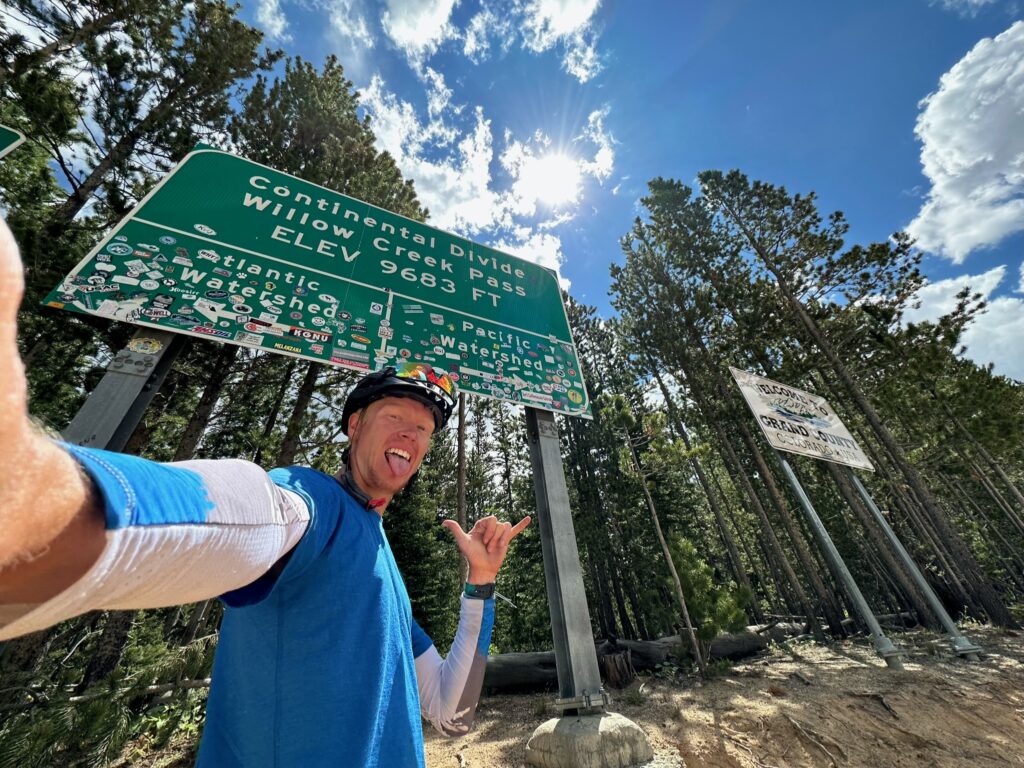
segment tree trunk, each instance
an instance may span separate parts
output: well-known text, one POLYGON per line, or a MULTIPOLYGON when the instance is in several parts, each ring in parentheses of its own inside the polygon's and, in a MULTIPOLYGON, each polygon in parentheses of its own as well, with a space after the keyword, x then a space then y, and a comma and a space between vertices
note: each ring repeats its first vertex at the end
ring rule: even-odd
POLYGON ((186 645, 194 641, 200 630, 205 618, 209 613, 212 600, 205 600, 194 604, 183 638, 182 645, 186 645))
POLYGON ((0 87, 9 79, 14 79, 31 68, 39 66, 57 55, 67 52, 86 39, 96 36, 121 18, 121 11, 113 11, 86 22, 80 27, 71 29, 48 44, 39 48, 22 53, 14 58, 9 69, 0 69, 0 87))
POLYGON ((966 508, 973 511, 976 516, 980 518, 985 529, 990 531, 1002 544, 1004 553, 1002 559, 1006 570, 1018 591, 1024 593, 1024 560, 1021 556, 1019 548, 1010 543, 1002 532, 999 526, 994 524, 978 503, 963 488, 959 480, 953 480, 953 487, 966 508))
MULTIPOLYGON (((727 528, 718 500, 712 490, 699 460, 695 455, 691 455, 689 461, 708 502, 727 552, 731 568, 738 584, 747 589, 755 596, 751 607, 754 619, 759 622, 763 619, 757 599, 732 537, 727 528)), ((670 394, 657 366, 648 358, 649 366, 663 394, 670 417, 673 421, 678 435, 683 441, 687 451, 692 454, 693 448, 686 429, 679 417, 670 394)))
POLYGON ((608 593, 607 578, 603 571, 603 562, 598 558, 593 557, 588 552, 585 558, 587 568, 596 601, 587 601, 598 606, 597 615, 599 632, 601 637, 609 638, 617 636, 617 628, 614 621, 614 617, 611 607, 611 601, 608 593), (595 560, 601 563, 600 567, 595 560))
MULTIPOLYGON (((953 413, 948 404, 933 391, 933 399, 941 404, 950 421, 982 458, 996 473, 1015 499, 1021 510, 1024 514, 1024 494, 1012 481, 1006 474, 999 462, 995 459, 981 443, 953 413)), ((1021 526, 1019 518, 1016 523, 1021 526)))
POLYGON ((112 611, 107 613, 106 622, 80 683, 76 687, 76 693, 82 693, 94 684, 104 679, 112 673, 121 659, 138 611, 112 611))
POLYGON ((833 635, 842 639, 846 634, 842 622, 842 615, 836 604, 834 593, 827 588, 812 557, 802 533, 798 528, 786 502, 775 482, 773 472, 768 466, 752 435, 744 422, 739 421, 737 425, 744 442, 753 458, 758 469, 758 473, 787 533, 799 560, 824 611, 826 620, 833 635))
MULTIPOLYGON (((923 541, 924 548, 931 551, 940 566, 940 570, 944 575, 945 591, 952 591, 959 603, 953 607, 952 613, 959 613, 965 606, 977 616, 984 613, 962 583, 951 561, 951 556, 940 540, 926 516, 919 514, 920 505, 908 493, 908 488, 894 476, 883 456, 857 422, 847 422, 848 426, 874 465, 877 473, 884 481, 890 490, 895 507, 900 510, 907 521, 910 529, 915 530, 923 541)), ((840 393, 823 371, 817 370, 818 375, 835 398, 840 399, 840 393)), ((926 576, 930 572, 926 569, 922 569, 926 576)))
POLYGON ((253 457, 253 462, 262 465, 264 448, 275 428, 278 416, 290 384, 292 375, 297 364, 297 359, 292 358, 286 367, 273 404, 265 422, 263 430, 259 439, 258 445, 253 457))
POLYGON ((239 347, 223 343, 215 359, 201 397, 189 420, 181 437, 172 460, 181 461, 191 459, 194 455, 223 389, 225 383, 238 353, 239 347))
POLYGON ((648 638, 652 635, 647 626, 646 620, 642 612, 639 597, 636 590, 636 585, 634 579, 630 577, 625 582, 627 599, 632 610, 632 614, 635 622, 638 635, 641 638, 648 638))
POLYGON ((608 653, 600 657, 601 675, 609 687, 620 690, 628 686, 636 677, 636 671, 632 664, 630 648, 626 648, 623 652, 608 653))
POLYGON ((277 466, 288 466, 294 463, 295 457, 298 451, 300 434, 302 430, 306 415, 316 384, 317 379, 322 368, 320 363, 313 362, 308 365, 306 374, 300 387, 287 426, 285 435, 274 463, 277 466))
POLYGON ((1010 522, 1020 535, 1024 535, 1024 525, 1018 517, 1012 507, 977 463, 966 456, 958 446, 957 452, 966 467, 976 479, 1003 514, 1010 522))
POLYGON ((84 206, 117 164, 128 158, 145 135, 165 121, 174 112, 179 95, 176 88, 169 91, 150 111, 144 119, 137 123, 121 137, 66 200, 52 212, 46 226, 51 232, 64 229, 84 206))
MULTIPOLYGON (((557 675, 553 650, 538 652, 496 654, 488 658, 484 679, 484 689, 490 693, 506 693, 551 690, 557 688, 557 675)), ((678 634, 649 641, 631 641, 621 640, 614 644, 606 642, 596 644, 595 649, 600 667, 604 669, 603 659, 628 652, 631 665, 638 672, 649 671, 672 658, 678 659, 679 650, 686 647, 678 634)), ((788 636, 800 628, 794 627, 787 631, 781 630, 771 637, 766 633, 758 633, 753 627, 741 632, 720 635, 710 643, 709 659, 721 659, 738 660, 758 653, 766 648, 770 639, 788 636)))
MULTIPOLYGON (((736 534, 735 538, 742 550, 748 564, 753 572, 756 583, 752 582, 754 600, 758 601, 758 594, 762 594, 767 604, 774 605, 777 610, 781 605, 780 587, 784 584, 784 579, 777 579, 777 587, 773 594, 769 592, 768 587, 770 583, 762 567, 762 563, 771 566, 760 552, 756 555, 751 549, 746 539, 741 521, 737 519, 737 515, 716 473, 713 468, 708 472, 718 498, 723 502, 723 511, 736 534)), ((762 615, 763 622, 763 612, 758 604, 758 613, 762 615)))
POLYGON ((637 633, 634 629, 627 610, 621 582, 613 565, 610 562, 608 570, 617 612, 619 625, 622 629, 622 636, 628 639, 637 639, 637 633))
POLYGON ((872 551, 880 557, 888 575, 895 579, 904 594, 910 602, 921 624, 941 631, 942 625, 929 606, 926 598, 914 582, 906 568, 893 552, 888 541, 843 472, 831 462, 817 462, 828 471, 844 499, 868 534, 873 545, 872 551))
POLYGON ((692 647, 692 651, 702 677, 706 677, 707 669, 690 616, 679 577, 668 546, 662 531, 653 499, 630 436, 627 432, 623 437, 631 457, 633 466, 639 477, 639 480, 652 522, 671 576, 677 602, 681 610, 685 625, 692 647))
POLYGON ((784 581, 788 583, 802 611, 807 618, 817 639, 824 641, 825 637, 818 621, 815 609, 811 604, 776 535, 774 529, 758 496, 723 431, 717 423, 714 428, 718 434, 720 443, 735 468, 735 475, 734 479, 738 479, 742 488, 761 523, 762 528, 767 538, 767 544, 776 564, 782 571, 784 581))

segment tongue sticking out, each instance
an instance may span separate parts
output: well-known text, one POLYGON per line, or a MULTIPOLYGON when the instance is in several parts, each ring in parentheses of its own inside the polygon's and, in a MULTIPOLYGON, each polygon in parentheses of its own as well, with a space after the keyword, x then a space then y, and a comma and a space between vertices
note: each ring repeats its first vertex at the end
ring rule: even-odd
POLYGON ((403 457, 389 451, 386 455, 386 459, 392 471, 397 475, 403 475, 407 474, 411 466, 411 462, 403 457))

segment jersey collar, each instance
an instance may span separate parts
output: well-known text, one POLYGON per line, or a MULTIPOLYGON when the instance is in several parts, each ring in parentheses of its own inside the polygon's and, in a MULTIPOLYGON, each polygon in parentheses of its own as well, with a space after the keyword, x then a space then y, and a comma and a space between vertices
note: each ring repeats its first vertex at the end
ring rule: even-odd
POLYGON ((379 514, 381 509, 387 504, 387 499, 383 498, 371 499, 369 495, 359 488, 352 476, 350 465, 346 463, 344 472, 338 481, 345 491, 351 496, 366 510, 376 512, 379 514))

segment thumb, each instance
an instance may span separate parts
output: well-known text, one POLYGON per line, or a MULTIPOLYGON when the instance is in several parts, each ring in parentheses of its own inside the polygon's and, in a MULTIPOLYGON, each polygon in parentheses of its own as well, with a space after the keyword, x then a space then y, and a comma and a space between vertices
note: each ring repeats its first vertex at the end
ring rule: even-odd
MULTIPOLYGON (((15 327, 16 319, 24 288, 23 269, 17 244, 5 221, 0 217, 0 327, 3 331, 4 341, 12 341, 16 338, 15 327)), ((4 354, 10 353, 12 349, 4 348, 4 354)))
POLYGON ((467 536, 467 535, 456 520, 447 519, 442 521, 442 525, 450 532, 457 542, 459 542, 467 536))

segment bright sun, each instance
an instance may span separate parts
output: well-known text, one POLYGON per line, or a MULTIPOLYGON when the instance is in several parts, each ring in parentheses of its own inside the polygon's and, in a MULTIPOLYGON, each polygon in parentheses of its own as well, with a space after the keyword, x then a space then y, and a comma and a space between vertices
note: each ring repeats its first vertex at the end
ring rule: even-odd
POLYGON ((524 164, 519 181, 521 188, 528 196, 552 206, 574 202, 579 194, 581 183, 581 174, 576 160, 564 154, 549 154, 539 157, 532 158, 524 164))

